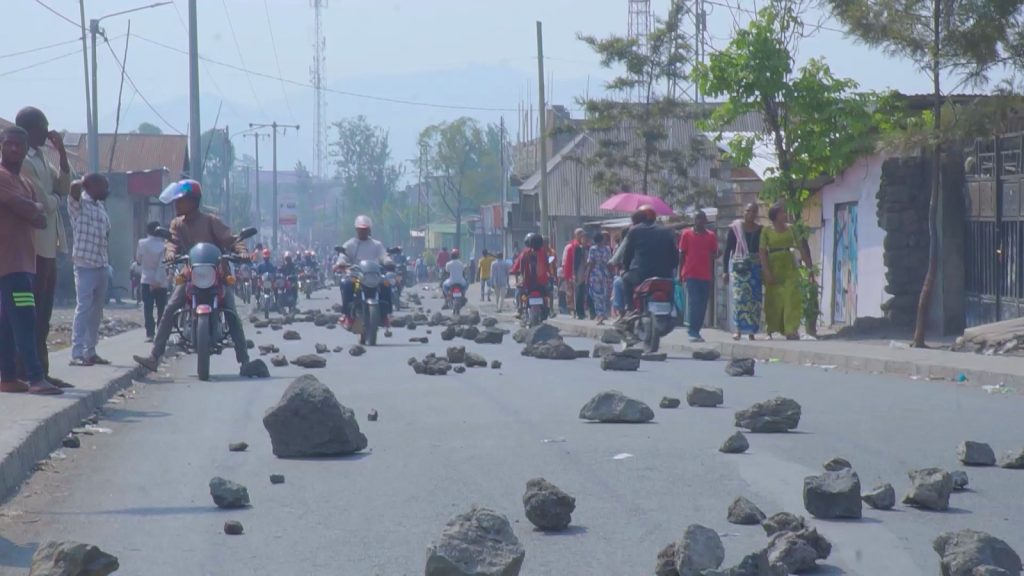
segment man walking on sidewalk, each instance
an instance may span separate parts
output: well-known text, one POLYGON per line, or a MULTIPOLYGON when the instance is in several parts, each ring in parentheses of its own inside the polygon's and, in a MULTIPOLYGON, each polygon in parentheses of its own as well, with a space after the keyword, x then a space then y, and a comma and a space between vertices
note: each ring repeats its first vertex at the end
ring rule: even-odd
POLYGON ((138 242, 136 258, 140 264, 141 278, 141 298, 143 302, 144 319, 147 341, 151 343, 155 335, 156 321, 163 316, 168 297, 168 279, 167 268, 163 263, 165 248, 164 240, 154 235, 159 225, 156 221, 147 223, 147 237, 138 242), (154 306, 156 315, 154 319, 154 306))
POLYGON ((484 249, 478 264, 479 270, 479 276, 481 295, 481 301, 491 301, 491 296, 490 292, 492 287, 491 283, 492 273, 492 268, 496 258, 490 254, 488 250, 484 249))
MULTIPOLYGON (((37 353, 45 376, 53 385, 69 389, 72 385, 50 375, 47 340, 49 334, 56 287, 58 250, 65 251, 68 245, 63 221, 60 216, 59 205, 68 196, 71 170, 61 134, 50 130, 48 120, 42 111, 33 107, 25 107, 16 114, 16 125, 27 131, 29 148, 20 174, 28 180, 34 189, 37 201, 43 205, 47 223, 46 228, 35 231, 36 269, 34 280, 34 292, 36 312, 36 331, 37 353), (59 170, 50 164, 43 155, 43 149, 48 140, 59 154, 59 170)), ((19 372, 25 372, 21 365, 19 372)))
POLYGON ((700 332, 703 326, 709 299, 713 275, 713 264, 718 252, 718 244, 716 235, 707 229, 707 216, 702 210, 695 214, 693 228, 683 231, 679 244, 679 266, 686 289, 688 311, 690 320, 688 334, 691 342, 703 342, 700 332))
POLYGON ((0 136, 0 345, 0 392, 25 392, 42 395, 58 395, 64 392, 46 379, 39 358, 36 336, 35 299, 33 284, 36 267, 35 230, 43 229, 47 222, 44 207, 36 201, 32 187, 20 173, 28 150, 28 133, 17 126, 4 129, 0 136), (20 355, 27 384, 19 380, 16 360, 20 355))
POLYGON ((510 266, 507 260, 503 257, 503 253, 498 252, 490 268, 490 283, 494 292, 497 310, 500 314, 503 308, 503 304, 507 294, 509 283, 509 272, 510 266))
POLYGON ((109 195, 109 183, 104 175, 91 173, 72 184, 68 201, 68 206, 74 237, 73 257, 76 291, 76 307, 72 331, 72 366, 105 365, 111 363, 97 354, 96 350, 109 281, 108 243, 110 230, 110 221, 103 202, 109 195))

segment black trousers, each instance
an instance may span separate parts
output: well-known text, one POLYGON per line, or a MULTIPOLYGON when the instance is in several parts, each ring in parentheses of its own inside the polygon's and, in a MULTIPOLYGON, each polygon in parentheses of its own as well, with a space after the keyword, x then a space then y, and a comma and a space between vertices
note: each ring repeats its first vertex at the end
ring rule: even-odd
POLYGON ((162 317, 166 308, 168 299, 168 290, 164 287, 154 287, 144 283, 141 287, 141 297, 143 302, 144 320, 147 337, 151 338, 154 337, 157 320, 162 317), (154 307, 156 314, 154 318, 154 307))

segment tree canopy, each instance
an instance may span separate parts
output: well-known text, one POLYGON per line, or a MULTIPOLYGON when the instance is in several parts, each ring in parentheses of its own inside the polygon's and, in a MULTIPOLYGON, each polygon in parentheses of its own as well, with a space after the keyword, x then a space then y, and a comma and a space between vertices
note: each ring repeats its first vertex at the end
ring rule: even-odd
POLYGON ((367 214, 382 227, 387 217, 386 207, 396 191, 403 172, 401 165, 393 160, 388 131, 369 123, 365 116, 359 116, 334 123, 338 138, 330 144, 330 155, 334 162, 337 177, 341 182, 344 213, 353 217, 358 214, 367 214))

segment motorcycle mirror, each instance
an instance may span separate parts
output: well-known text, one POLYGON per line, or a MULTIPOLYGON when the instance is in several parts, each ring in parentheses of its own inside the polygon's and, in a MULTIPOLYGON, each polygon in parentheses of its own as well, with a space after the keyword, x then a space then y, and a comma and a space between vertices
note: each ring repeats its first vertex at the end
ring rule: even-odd
POLYGON ((341 254, 345 254, 346 252, 345 248, 342 246, 335 246, 334 249, 335 252, 341 254))
POLYGON ((157 237, 161 238, 167 241, 172 241, 172 236, 171 232, 167 229, 162 227, 157 227, 152 234, 157 237))
POLYGON ((239 233, 238 238, 240 240, 245 240, 249 238, 254 237, 258 232, 256 228, 252 227, 249 227, 244 229, 239 233))

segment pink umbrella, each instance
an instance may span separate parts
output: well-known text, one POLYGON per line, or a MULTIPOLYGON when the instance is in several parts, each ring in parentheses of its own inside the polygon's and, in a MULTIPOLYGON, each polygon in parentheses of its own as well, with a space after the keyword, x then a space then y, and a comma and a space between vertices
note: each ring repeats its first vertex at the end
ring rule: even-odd
POLYGON ((634 212, 644 205, 650 205, 658 215, 670 215, 674 214, 673 209, 665 202, 661 198, 635 193, 620 193, 613 196, 599 206, 604 210, 622 212, 634 212))

